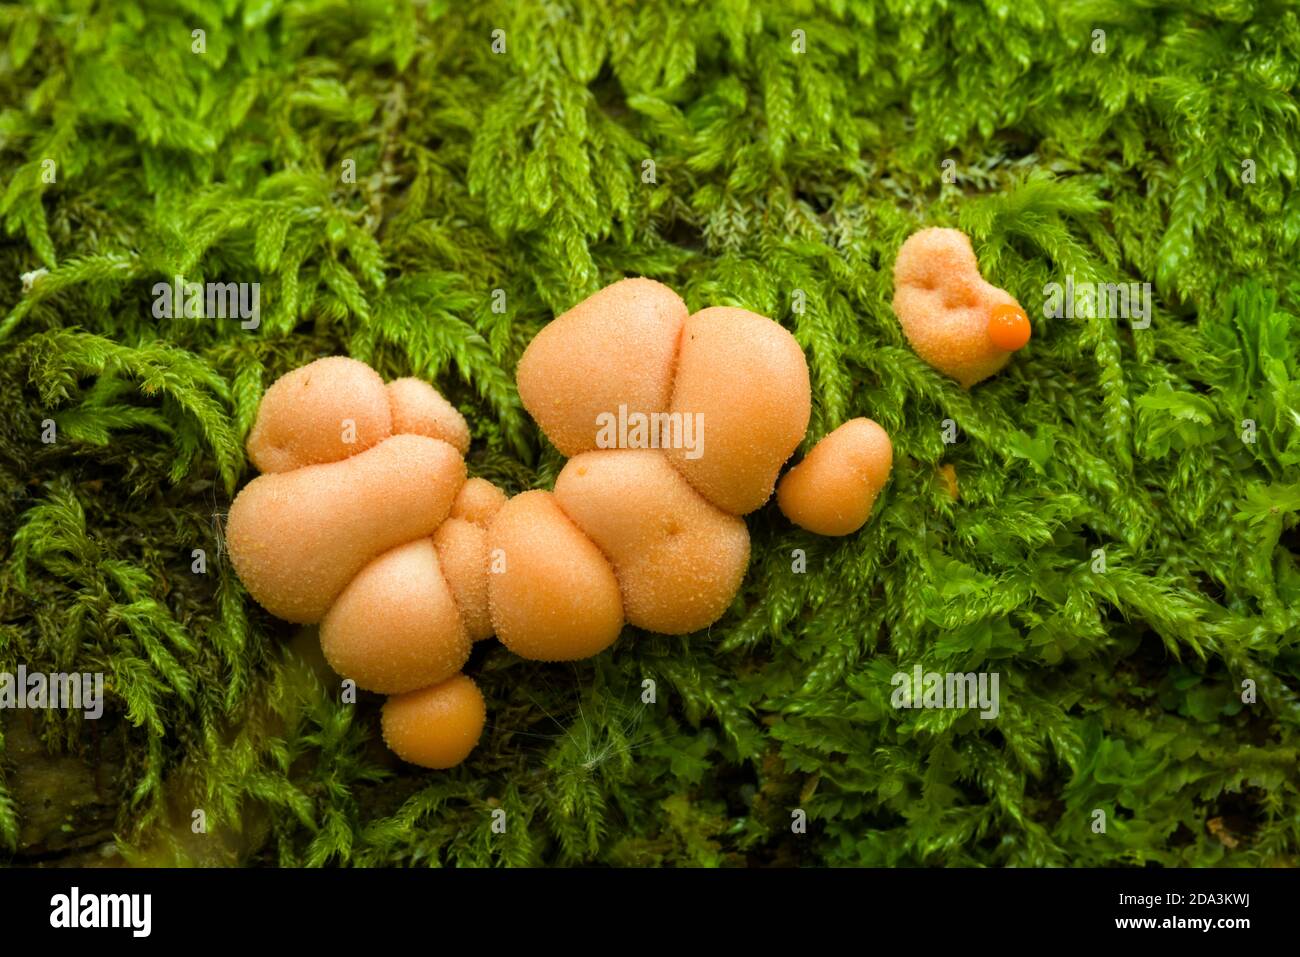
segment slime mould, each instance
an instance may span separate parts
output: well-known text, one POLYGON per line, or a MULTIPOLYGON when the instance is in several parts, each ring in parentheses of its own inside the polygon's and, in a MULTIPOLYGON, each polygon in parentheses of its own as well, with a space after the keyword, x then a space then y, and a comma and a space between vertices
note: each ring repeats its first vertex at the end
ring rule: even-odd
MULTIPOLYGON (((226 540, 235 570, 252 597, 272 614, 292 622, 320 624, 321 647, 332 668, 362 688, 388 695, 381 718, 384 741, 400 758, 428 768, 448 768, 463 762, 479 740, 487 715, 483 695, 462 671, 474 642, 496 635, 513 653, 538 661, 569 661, 596 655, 614 643, 626 624, 674 636, 706 628, 721 617, 741 587, 751 552, 744 516, 773 497, 791 522, 820 535, 849 535, 865 525, 892 468, 892 445, 884 429, 867 418, 852 419, 827 435, 776 485, 779 472, 805 436, 812 407, 804 353, 787 330, 764 316, 733 307, 706 308, 692 315, 676 292, 640 277, 613 283, 549 323, 526 348, 516 372, 520 399, 551 442, 569 458, 551 491, 530 490, 510 498, 486 480, 466 477, 469 424, 431 385, 416 379, 384 380, 366 364, 344 357, 323 358, 288 373, 267 389, 248 439, 249 458, 261 472, 231 505, 226 540), (624 447, 610 447, 607 425, 614 418, 641 423, 624 447)), ((992 332, 992 315, 1015 299, 982 281, 966 237, 952 230, 926 230, 909 239, 900 253, 895 307, 918 353, 968 386, 1005 364, 1013 336, 992 332)))

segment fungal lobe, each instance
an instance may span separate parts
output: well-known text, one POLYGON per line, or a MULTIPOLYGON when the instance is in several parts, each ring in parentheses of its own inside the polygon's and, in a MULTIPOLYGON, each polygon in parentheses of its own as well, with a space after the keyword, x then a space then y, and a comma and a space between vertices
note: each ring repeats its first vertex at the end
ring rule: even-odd
POLYGON ((257 477, 242 490, 231 505, 226 530, 228 548, 238 576, 254 599, 275 616, 297 623, 318 623, 350 580, 374 557, 393 547, 431 534, 447 515, 465 479, 465 463, 456 450, 444 441, 416 435, 395 435, 350 458, 257 477))
POLYGON ((1012 351, 1028 340, 1028 321, 1014 296, 983 279, 969 239, 959 229, 927 228, 912 234, 900 248, 895 264, 893 309, 912 348, 925 362, 968 388, 1006 366, 1012 351), (1012 329, 1004 330, 1003 317, 1018 313, 1012 329))
POLYGON ((666 411, 672 393, 673 374, 681 331, 688 309, 676 292, 653 280, 632 277, 607 286, 553 320, 536 335, 520 359, 516 377, 520 400, 553 444, 566 456, 597 448, 598 420, 602 415, 618 416, 620 404, 629 411, 646 415, 666 411))
POLYGON ((624 622, 619 586, 613 569, 594 543, 565 515, 550 492, 533 490, 511 498, 495 516, 487 533, 491 565, 488 577, 490 614, 494 630, 503 644, 522 657, 546 661, 576 660, 598 654, 617 639, 624 622))
POLYGON ((430 538, 420 538, 385 552, 366 565, 346 587, 323 619, 320 632, 321 646, 332 668, 367 690, 391 694, 404 692, 443 681, 461 670, 470 653, 471 642, 430 538))
POLYGON ((779 509, 796 525, 820 535, 841 536, 855 532, 867 522, 877 497, 887 480, 892 466, 892 444, 884 429, 869 418, 856 418, 846 422, 820 440, 803 460, 783 476, 777 491, 779 509))
POLYGON ((491 520, 508 499, 505 493, 491 482, 481 478, 474 477, 467 480, 453 502, 450 514, 452 518, 458 518, 485 527, 490 524, 491 520))
POLYGON ((491 637, 493 630, 489 608, 488 591, 489 558, 487 530, 484 526, 462 519, 452 517, 443 522, 434 533, 432 541, 439 558, 442 571, 459 611, 467 633, 473 642, 491 637))
POLYGON ((464 455, 470 448, 470 432, 467 422, 458 410, 427 382, 413 378, 402 378, 390 382, 386 388, 392 416, 392 431, 398 434, 418 434, 446 441, 464 455))
POLYGON ((709 626, 723 614, 739 588, 749 560, 749 535, 744 521, 715 507, 696 492, 657 450, 599 450, 572 457, 556 479, 554 498, 562 510, 601 550, 617 575, 628 623, 659 633, 682 634, 709 626))
POLYGON ((708 501, 732 515, 742 515, 761 507, 771 496, 780 468, 802 441, 811 414, 811 392, 806 360, 795 338, 778 323, 745 309, 712 306, 691 315, 684 326, 671 407, 672 414, 699 416, 702 448, 673 447, 665 451, 671 462, 708 501))
POLYGON ((250 459, 261 473, 280 473, 310 465, 341 461, 371 447, 393 434, 392 418, 384 383, 378 374, 366 364, 347 357, 338 356, 319 359, 283 375, 264 394, 246 444, 250 459))
POLYGON ((441 770, 460 764, 479 742, 486 720, 486 708, 483 696, 473 681, 463 674, 457 674, 441 683, 390 697, 384 705, 381 714, 382 735, 388 747, 404 760, 423 767, 441 770))

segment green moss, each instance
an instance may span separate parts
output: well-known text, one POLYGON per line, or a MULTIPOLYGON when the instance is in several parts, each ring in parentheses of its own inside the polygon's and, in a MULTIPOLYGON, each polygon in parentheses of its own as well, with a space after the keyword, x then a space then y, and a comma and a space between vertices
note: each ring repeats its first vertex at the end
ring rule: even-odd
MULTIPOLYGON (((53 712, 38 724, 43 748, 95 762, 97 735, 120 742, 111 780, 119 845, 138 861, 219 859, 184 839, 195 807, 240 859, 269 864, 527 863, 1294 864, 1300 845, 1300 574, 1295 557, 1300 499, 1300 195, 1295 191, 1300 18, 1285 2, 884 2, 555 3, 191 2, 36 0, 0 8, 0 214, 8 240, 0 249, 0 668, 103 670, 111 698, 101 723, 53 712), (841 541, 795 531, 770 506, 751 518, 754 563, 733 611, 707 632, 680 641, 633 632, 601 658, 562 668, 518 661, 498 646, 478 648, 470 666, 489 698, 490 729, 470 761, 451 773, 424 773, 393 761, 378 742, 376 698, 346 705, 303 659, 312 642, 247 600, 221 552, 221 514, 249 472, 241 447, 264 387, 318 354, 349 352, 384 372, 431 379, 467 413, 475 433, 470 468, 515 490, 550 483, 561 463, 520 408, 512 377, 520 350, 553 314, 623 274, 653 275, 680 290, 691 306, 742 304, 786 323, 807 351, 815 394, 810 442, 854 414, 878 419, 895 440, 896 470, 868 528, 841 541), (1035 341, 997 378, 964 393, 909 351, 889 308, 893 254, 909 232, 931 223, 969 232, 987 278, 1017 294, 1035 320, 1035 341), (1003 682, 1000 717, 890 707, 891 675, 919 664, 932 671, 998 671, 1003 682), (1153 322, 1042 318, 1042 288, 1065 280, 1153 283, 1153 322), (153 316, 151 287, 174 278, 261 283, 262 322, 153 316), (954 463, 962 498, 950 502, 933 471, 954 463), (194 548, 208 552, 207 574, 190 572, 194 548)), ((19 862, 36 852, 21 841, 23 759, 8 751, 0 762, 0 841, 19 862)))

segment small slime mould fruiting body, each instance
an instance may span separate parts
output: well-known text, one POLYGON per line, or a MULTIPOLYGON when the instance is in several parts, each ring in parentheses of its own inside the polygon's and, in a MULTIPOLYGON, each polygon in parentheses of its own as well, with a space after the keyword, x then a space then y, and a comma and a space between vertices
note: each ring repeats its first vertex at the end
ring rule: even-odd
POLYGON ((1031 327, 1026 314, 1012 295, 982 279, 970 241, 961 231, 945 228, 926 228, 910 236, 901 247, 895 263, 893 308, 911 345, 924 361, 968 388, 1002 370, 1013 353, 1029 342, 1031 327))
MULTIPOLYGON (((403 378, 387 384, 368 365, 345 357, 324 358, 284 375, 266 392, 248 440, 249 457, 261 472, 231 505, 226 538, 235 570, 253 598, 274 615, 296 623, 319 623, 322 648, 332 667, 360 687, 390 696, 382 711, 383 740, 403 759, 428 768, 451 768, 471 753, 485 725, 486 705, 473 681, 461 673, 474 642, 496 635, 514 654, 539 661, 569 661, 596 655, 614 643, 626 624, 661 633, 686 635, 720 619, 740 588, 751 554, 744 516, 771 499, 781 469, 805 436, 812 406, 804 354, 788 331, 764 316, 727 306, 691 313, 672 289, 647 279, 625 279, 601 290, 547 325, 526 348, 516 373, 520 399, 553 444, 569 458, 551 491, 529 490, 510 499, 490 482, 465 475, 471 431, 460 413, 426 382, 403 378), (646 421, 699 422, 699 442, 653 441, 631 448, 608 448, 610 419, 631 412, 646 421)), ((864 526, 891 471, 892 447, 886 431, 868 419, 853 419, 829 434, 780 483, 777 502, 790 520, 815 533, 846 536, 864 526)), ((977 301, 998 306, 1007 294, 972 286, 977 301)), ((962 259, 948 244, 946 256, 978 280, 973 257, 962 259)), ((904 272, 944 284, 944 274, 915 265, 904 272)), ((921 296, 913 304, 933 310, 937 301, 921 296)))
POLYGON ((884 429, 869 419, 859 418, 848 421, 822 439, 802 462, 790 470, 782 479, 778 489, 778 504, 784 514, 794 523, 811 532, 831 536, 847 535, 861 528, 866 522, 892 467, 892 444, 884 429))

